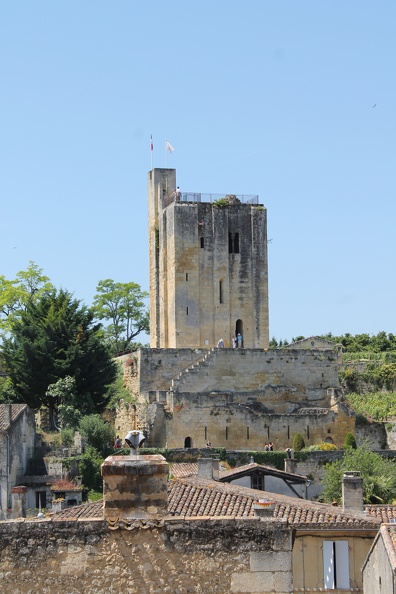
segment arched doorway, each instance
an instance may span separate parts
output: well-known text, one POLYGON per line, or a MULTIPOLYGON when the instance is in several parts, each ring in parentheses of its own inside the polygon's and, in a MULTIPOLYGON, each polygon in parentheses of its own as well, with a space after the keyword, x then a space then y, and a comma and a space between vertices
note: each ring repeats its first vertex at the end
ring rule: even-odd
POLYGON ((184 441, 184 448, 191 448, 192 446, 192 442, 191 437, 186 437, 184 441))

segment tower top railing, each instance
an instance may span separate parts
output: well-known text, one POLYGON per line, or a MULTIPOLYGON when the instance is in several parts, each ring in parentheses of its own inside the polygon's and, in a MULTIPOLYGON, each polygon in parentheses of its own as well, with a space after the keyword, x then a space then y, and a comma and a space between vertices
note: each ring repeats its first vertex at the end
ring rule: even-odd
POLYGON ((205 193, 189 192, 183 192, 175 190, 173 192, 169 192, 164 198, 164 206, 167 206, 173 202, 178 201, 176 202, 194 203, 198 202, 209 203, 214 203, 221 199, 230 198, 235 199, 234 203, 238 203, 257 205, 259 204, 259 195, 238 195, 205 193))

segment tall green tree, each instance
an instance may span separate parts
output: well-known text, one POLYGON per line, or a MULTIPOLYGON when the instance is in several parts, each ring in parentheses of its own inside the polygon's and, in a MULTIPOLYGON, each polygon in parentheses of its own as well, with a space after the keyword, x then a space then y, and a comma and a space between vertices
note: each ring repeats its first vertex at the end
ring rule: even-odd
POLYGON ((149 314, 146 302, 148 297, 148 293, 141 290, 140 286, 134 282, 124 283, 118 283, 110 279, 106 279, 98 283, 92 309, 97 319, 106 321, 108 323, 104 330, 106 337, 111 345, 114 354, 129 350, 133 342, 134 338, 142 332, 149 332, 149 314))
POLYGON ((5 370, 11 382, 16 401, 25 402, 34 409, 44 406, 48 407, 52 419, 58 402, 49 386, 60 379, 70 375, 75 381, 75 390, 78 395, 79 409, 81 413, 86 414, 100 412, 105 407, 108 397, 108 387, 116 378, 116 368, 108 348, 103 341, 100 324, 94 324, 94 314, 65 290, 54 291, 41 295, 39 301, 30 301, 13 324, 11 337, 4 341, 2 354, 5 370))
POLYGON ((0 332, 3 336, 10 332, 14 321, 18 319, 29 303, 38 301, 43 294, 54 289, 48 277, 43 274, 43 270, 36 264, 30 260, 27 270, 18 272, 14 280, 8 280, 2 275, 0 275, 0 332))
POLYGON ((323 480, 324 489, 323 494, 324 500, 329 502, 334 501, 341 502, 342 486, 342 477, 345 471, 360 471, 363 481, 363 498, 365 503, 371 503, 375 504, 384 503, 389 503, 396 499, 396 466, 394 462, 390 460, 384 459, 381 455, 371 451, 364 447, 356 449, 349 448, 345 452, 343 459, 336 461, 325 466, 325 474, 323 480))

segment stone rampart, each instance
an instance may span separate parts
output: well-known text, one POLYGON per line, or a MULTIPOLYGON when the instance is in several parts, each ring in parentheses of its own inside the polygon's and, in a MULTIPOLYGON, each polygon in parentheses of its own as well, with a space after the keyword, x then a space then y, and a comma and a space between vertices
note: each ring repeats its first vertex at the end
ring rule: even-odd
POLYGON ((203 518, 186 521, 182 519, 165 519, 163 526, 146 525, 144 529, 131 525, 124 529, 117 529, 102 521, 69 522, 33 521, 0 522, 0 577, 3 590, 19 594, 52 594, 57 593, 80 594, 100 594, 117 593, 141 594, 171 592, 183 594, 190 592, 218 594, 276 593, 283 594, 292 592, 292 531, 286 524, 273 519, 263 520, 256 518, 245 519, 203 518))

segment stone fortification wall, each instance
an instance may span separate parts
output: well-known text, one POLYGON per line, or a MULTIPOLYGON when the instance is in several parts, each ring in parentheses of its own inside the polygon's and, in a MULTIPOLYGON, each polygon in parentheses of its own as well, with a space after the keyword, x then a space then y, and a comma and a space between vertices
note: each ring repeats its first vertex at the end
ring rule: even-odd
POLYGON ((117 432, 137 427, 146 431, 148 447, 203 447, 209 439, 216 447, 262 449, 266 441, 272 441, 279 448, 290 447, 295 433, 300 432, 308 445, 327 440, 342 445, 347 432, 354 432, 354 417, 338 399, 337 351, 237 349, 145 349, 137 352, 132 366, 126 365, 125 375, 127 384, 138 399, 132 410, 123 409, 118 412, 116 422, 117 432))
MULTIPOLYGON (((209 439, 213 447, 221 447, 236 449, 263 450, 265 443, 272 441, 275 449, 280 450, 292 446, 295 433, 299 432, 303 436, 306 446, 326 441, 330 441, 341 446, 348 431, 354 433, 354 416, 346 414, 337 406, 331 409, 310 409, 305 412, 293 414, 270 414, 266 408, 266 404, 255 400, 249 400, 249 394, 194 394, 182 393, 174 396, 173 415, 163 415, 163 409, 160 404, 157 408, 159 418, 166 424, 167 448, 179 448, 184 446, 203 447, 209 439)), ((151 404, 149 410, 156 405, 151 404)))
POLYGON ((216 349, 210 352, 203 349, 141 349, 138 369, 140 392, 169 389, 172 382, 174 392, 202 393, 210 391, 267 392, 265 400, 272 401, 274 406, 282 400, 295 398, 300 403, 304 398, 318 406, 330 406, 326 388, 339 386, 337 367, 337 354, 333 351, 240 349, 216 349))
POLYGON ((104 521, 68 522, 24 522, 0 523, 0 577, 3 590, 19 594, 50 594, 66 592, 70 594, 102 594, 126 592, 133 594, 176 592, 183 594, 189 592, 218 594, 269 593, 285 594, 292 592, 292 536, 290 528, 274 519, 262 520, 258 518, 234 520, 224 519, 202 518, 188 521, 181 519, 165 520, 163 527, 146 526, 144 531, 129 524, 128 529, 110 530, 104 521))
POLYGON ((138 353, 138 388, 138 392, 147 392, 151 390, 168 390, 174 378, 185 369, 190 367, 196 362, 202 359, 208 353, 208 349, 156 349, 142 348, 138 353))

